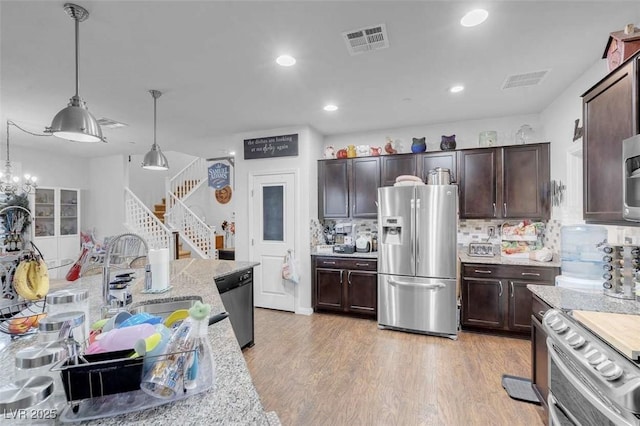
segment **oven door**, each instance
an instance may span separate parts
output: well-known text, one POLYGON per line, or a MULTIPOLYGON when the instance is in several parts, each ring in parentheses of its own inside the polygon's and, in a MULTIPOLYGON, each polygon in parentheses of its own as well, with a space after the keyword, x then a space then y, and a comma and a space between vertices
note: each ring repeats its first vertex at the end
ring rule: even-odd
POLYGON ((602 395, 588 377, 580 372, 580 368, 576 365, 560 350, 553 345, 552 340, 548 338, 547 343, 549 351, 549 375, 550 391, 548 399, 551 425, 608 426, 636 426, 640 424, 637 418, 633 421, 622 416, 620 410, 602 395))

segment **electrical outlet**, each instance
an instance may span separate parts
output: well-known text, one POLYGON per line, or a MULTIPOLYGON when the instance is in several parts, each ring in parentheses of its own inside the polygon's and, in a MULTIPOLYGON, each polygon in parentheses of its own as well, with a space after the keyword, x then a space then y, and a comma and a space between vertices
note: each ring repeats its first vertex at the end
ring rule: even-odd
POLYGON ((490 239, 491 238, 495 236, 495 226, 488 226, 487 229, 487 233, 490 239))

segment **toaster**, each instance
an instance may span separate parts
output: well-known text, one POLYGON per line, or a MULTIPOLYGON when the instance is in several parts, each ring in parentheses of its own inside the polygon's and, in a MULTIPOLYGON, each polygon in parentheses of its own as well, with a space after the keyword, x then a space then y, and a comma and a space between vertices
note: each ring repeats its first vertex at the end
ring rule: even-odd
POLYGON ((468 251, 468 255, 474 257, 492 257, 495 255, 494 250, 494 244, 487 242, 473 242, 469 244, 468 251))

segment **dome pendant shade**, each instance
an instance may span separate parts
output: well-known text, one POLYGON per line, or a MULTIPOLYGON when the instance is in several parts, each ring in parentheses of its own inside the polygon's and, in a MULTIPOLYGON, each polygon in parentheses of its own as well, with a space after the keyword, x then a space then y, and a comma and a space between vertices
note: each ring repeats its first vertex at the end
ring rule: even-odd
POLYGON ((153 144, 150 151, 145 154, 143 161, 142 168, 149 170, 160 170, 160 171, 169 169, 168 160, 162 152, 157 144, 153 144))
POLYGON ((47 130, 57 137, 78 142, 97 142, 104 141, 101 129, 97 121, 88 110, 84 101, 79 96, 73 96, 70 101, 67 107, 63 109, 54 117, 50 128, 47 130))
POLYGON ((67 107, 63 109, 53 118, 51 126, 45 129, 45 132, 50 133, 57 137, 73 141, 82 142, 107 142, 103 136, 101 128, 97 121, 88 110, 85 103, 79 95, 79 23, 85 21, 89 16, 88 11, 82 7, 78 5, 70 3, 66 3, 63 8, 70 18, 74 20, 75 30, 75 93, 72 97, 67 107))
POLYGON ((161 171, 170 169, 169 168, 168 160, 161 151, 156 141, 157 117, 157 100, 163 93, 155 89, 148 92, 152 95, 154 102, 154 116, 153 139, 153 143, 150 151, 145 154, 142 165, 142 168, 149 170, 157 170, 161 171))

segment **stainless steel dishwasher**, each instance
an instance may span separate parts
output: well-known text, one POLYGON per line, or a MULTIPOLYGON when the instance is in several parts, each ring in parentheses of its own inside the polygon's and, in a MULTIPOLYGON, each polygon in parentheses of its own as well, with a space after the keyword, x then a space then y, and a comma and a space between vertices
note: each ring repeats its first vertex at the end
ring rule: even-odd
POLYGON ((253 267, 231 274, 216 278, 215 282, 226 310, 229 314, 229 318, 236 337, 241 348, 250 347, 254 346, 254 312, 253 289, 253 267))

